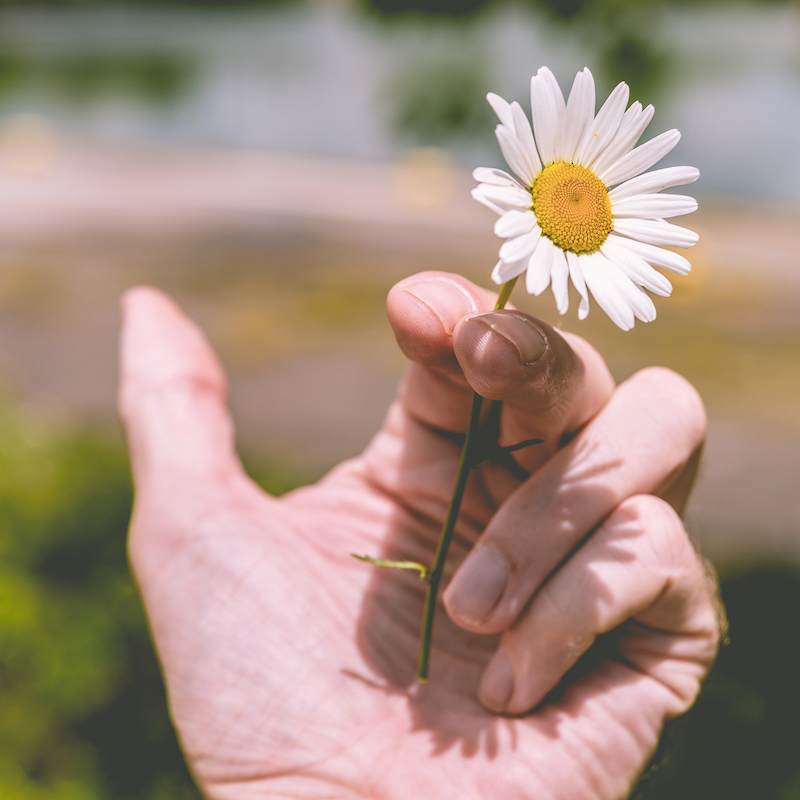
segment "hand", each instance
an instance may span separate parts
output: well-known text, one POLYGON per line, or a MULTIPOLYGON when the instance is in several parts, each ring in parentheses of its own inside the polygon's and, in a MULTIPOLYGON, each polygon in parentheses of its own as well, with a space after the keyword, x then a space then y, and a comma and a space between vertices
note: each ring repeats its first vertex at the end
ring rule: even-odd
POLYGON ((152 289, 135 289, 126 296, 120 405, 128 436, 137 491, 129 549, 166 679, 171 710, 189 765, 210 798, 436 798, 522 798, 575 800, 625 797, 657 743, 663 721, 690 706, 718 648, 718 624, 712 585, 676 514, 687 500, 706 423, 702 405, 690 385, 666 369, 645 369, 615 389, 604 362, 586 342, 513 310, 489 313, 495 297, 458 276, 428 272, 399 283, 389 295, 387 311, 399 343, 411 362, 397 401, 364 454, 339 466, 320 482, 275 500, 247 478, 235 454, 222 370, 201 334, 165 296, 152 289), (486 425, 496 424, 501 446, 536 437, 546 441, 484 463, 471 476, 451 552, 444 603, 435 630, 430 682, 419 685, 414 678, 424 586, 415 573, 378 569, 354 560, 350 553, 431 563, 452 486, 473 387, 496 404, 485 403, 486 425))

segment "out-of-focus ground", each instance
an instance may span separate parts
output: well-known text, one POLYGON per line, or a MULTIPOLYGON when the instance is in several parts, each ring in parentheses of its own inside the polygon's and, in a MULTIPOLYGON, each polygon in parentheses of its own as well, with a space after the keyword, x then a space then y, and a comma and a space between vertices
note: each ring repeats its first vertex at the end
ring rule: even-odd
MULTIPOLYGON (((34 140, 29 137, 0 145, 0 381, 36 413, 58 419, 114 419, 119 296, 127 287, 144 282, 164 288, 204 328, 228 369, 232 405, 241 449, 250 455, 280 459, 313 477, 361 448, 377 428, 404 367, 384 314, 384 296, 396 280, 426 269, 457 271, 486 286, 499 243, 492 233, 493 215, 468 197, 473 181, 436 150, 417 150, 398 163, 353 162, 263 153, 34 140)), ((797 208, 701 198, 701 210, 686 222, 702 234, 690 255, 695 269, 689 277, 675 277, 673 298, 657 300, 659 320, 624 334, 616 329, 595 305, 586 323, 577 323, 574 307, 559 321, 549 293, 537 300, 515 292, 515 304, 578 332, 600 348, 620 381, 644 365, 662 364, 680 371, 698 387, 709 409, 710 433, 701 479, 690 511, 690 529, 723 569, 750 558, 800 560, 800 419, 796 397, 800 396, 800 231, 797 208)))

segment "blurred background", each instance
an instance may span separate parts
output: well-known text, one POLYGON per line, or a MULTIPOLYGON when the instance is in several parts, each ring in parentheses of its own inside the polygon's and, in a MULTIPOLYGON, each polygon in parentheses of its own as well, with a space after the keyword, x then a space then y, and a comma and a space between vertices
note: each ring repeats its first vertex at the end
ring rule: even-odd
POLYGON ((586 322, 557 317, 549 294, 537 300, 515 293, 515 304, 587 338, 602 350, 619 380, 652 363, 673 367, 696 384, 709 407, 710 440, 687 526, 719 568, 731 621, 730 641, 693 711, 670 727, 637 798, 800 800, 800 697, 796 677, 800 648, 800 414, 800 5, 789 0, 323 0, 300 2, 142 2, 0 2, 0 797, 10 800, 155 800, 199 797, 180 758, 123 545, 132 492, 114 407, 119 295, 142 281, 165 288, 202 325, 228 369, 240 447, 254 476, 275 493, 315 477, 368 442, 395 391, 403 365, 384 315, 384 295, 396 280, 423 269, 455 270, 487 286, 499 243, 490 231, 494 216, 469 198, 473 166, 502 164, 485 95, 490 90, 527 105, 528 79, 543 63, 552 67, 566 92, 576 71, 588 64, 599 82, 598 98, 624 78, 638 99, 658 109, 647 136, 678 126, 684 139, 664 164, 696 164, 701 209, 688 223, 701 233, 690 277, 676 278, 673 299, 658 301, 659 321, 622 334, 595 308, 586 322))

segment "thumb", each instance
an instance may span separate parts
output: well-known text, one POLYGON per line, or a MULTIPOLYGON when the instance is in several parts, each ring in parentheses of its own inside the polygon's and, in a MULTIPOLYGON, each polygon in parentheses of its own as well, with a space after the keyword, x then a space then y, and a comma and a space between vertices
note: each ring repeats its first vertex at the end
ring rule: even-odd
POLYGON ((233 425, 227 409, 226 381, 220 364, 202 333, 166 295, 153 288, 138 287, 128 291, 122 299, 123 320, 120 351, 119 411, 127 436, 137 493, 151 491, 168 496, 188 490, 198 493, 242 473, 234 448, 233 425))

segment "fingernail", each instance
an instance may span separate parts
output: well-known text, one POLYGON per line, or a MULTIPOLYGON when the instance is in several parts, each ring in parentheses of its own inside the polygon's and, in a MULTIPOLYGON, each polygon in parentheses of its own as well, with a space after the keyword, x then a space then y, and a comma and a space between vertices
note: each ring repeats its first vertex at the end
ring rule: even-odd
POLYGON ((409 286, 405 286, 401 289, 411 295, 428 307, 440 320, 447 334, 452 334, 457 323, 465 316, 475 313, 478 309, 466 292, 453 284, 442 281, 430 280, 432 281, 420 281, 409 286))
POLYGON ((542 332, 538 330, 528 318, 510 311, 499 311, 474 318, 507 340, 517 350, 520 362, 523 366, 532 364, 542 356, 547 348, 547 344, 542 332))
POLYGON ((499 713, 505 711, 514 690, 514 674, 512 664, 504 648, 502 646, 495 654, 485 671, 483 675, 479 689, 479 698, 481 702, 487 709, 499 713))
POLYGON ((445 593, 447 608, 453 615, 471 623, 481 623, 495 607, 503 594, 508 580, 508 565, 502 555, 492 546, 483 546, 473 551, 458 571, 445 593))

